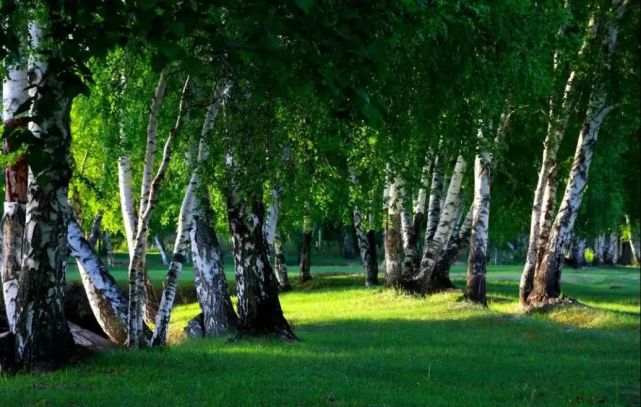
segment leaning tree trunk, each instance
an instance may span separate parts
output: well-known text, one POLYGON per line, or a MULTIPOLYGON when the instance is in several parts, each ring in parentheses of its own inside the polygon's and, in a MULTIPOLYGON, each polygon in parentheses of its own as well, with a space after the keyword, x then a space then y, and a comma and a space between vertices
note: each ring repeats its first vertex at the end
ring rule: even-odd
POLYGON ((258 335, 275 333, 284 338, 291 340, 297 339, 283 315, 278 296, 278 286, 267 255, 267 249, 262 228, 264 217, 264 207, 261 201, 254 200, 250 207, 234 193, 229 193, 227 199, 227 209, 231 235, 233 244, 234 264, 237 286, 238 329, 240 334, 258 335))
POLYGON ((444 205, 442 209, 438 226, 432 240, 428 240, 428 236, 426 233, 424 249, 419 271, 415 274, 404 277, 402 284, 404 290, 424 294, 440 291, 454 287, 448 275, 442 274, 436 266, 447 244, 450 240, 453 229, 457 211, 460 204, 460 191, 467 164, 463 156, 459 155, 450 181, 444 205))
POLYGON ((353 213, 354 225, 356 231, 357 241, 365 275, 365 285, 368 286, 378 285, 378 270, 377 259, 372 256, 372 250, 370 246, 371 243, 368 234, 363 225, 362 215, 359 209, 356 206, 353 213))
POLYGON ((440 258, 436 265, 437 272, 448 277, 449 279, 449 271, 462 252, 469 244, 472 227, 473 204, 469 209, 467 214, 462 224, 458 229, 456 235, 451 238, 445 251, 440 258))
MULTIPOLYGON (((19 277, 22 266, 23 244, 27 195, 28 165, 25 157, 20 157, 11 165, 7 165, 4 170, 4 187, 5 191, 3 223, 2 230, 3 235, 2 252, 2 270, 0 274, 3 290, 3 295, 8 324, 10 331, 15 333, 15 316, 19 277)), ((20 61, 17 65, 8 67, 8 71, 3 83, 3 125, 5 132, 26 131, 28 122, 25 118, 17 117, 15 113, 27 100, 29 96, 27 92, 27 70, 25 61, 20 61)), ((8 139, 4 139, 4 153, 8 154, 12 150, 8 139)))
POLYGON ((128 301, 123 292, 109 273, 99 257, 88 241, 84 239, 81 229, 74 218, 70 218, 68 224, 68 234, 67 238, 70 255, 76 259, 77 264, 90 306, 97 321, 105 333, 112 341, 124 345, 127 338, 127 323, 128 301))
POLYGON ((310 272, 312 235, 312 223, 311 218, 308 213, 309 209, 309 202, 305 202, 305 214, 303 220, 303 237, 300 254, 300 268, 299 281, 304 282, 310 280, 312 277, 310 272))
POLYGON ((193 337, 196 332, 194 327, 205 336, 218 336, 234 331, 237 323, 237 316, 232 305, 224 272, 223 259, 218 240, 213 226, 214 222, 214 217, 206 191, 201 189, 199 200, 195 201, 193 227, 190 233, 191 246, 194 260, 195 286, 200 306, 202 312, 188 324, 188 331, 193 337))
POLYGON ((222 258, 214 230, 210 225, 213 221, 213 215, 210 210, 206 189, 201 186, 201 166, 208 156, 208 147, 206 138, 213 128, 221 100, 223 90, 216 88, 214 92, 214 99, 208 107, 203 124, 196 163, 181 206, 176 239, 172 257, 156 321, 156 328, 151 342, 154 346, 166 344, 170 316, 173 308, 179 276, 186 258, 186 247, 191 242, 194 258, 195 284, 202 313, 188 324, 187 331, 191 336, 199 332, 203 335, 220 335, 232 329, 235 322, 235 317, 229 296, 223 270, 222 258))
MULTIPOLYGON (((166 73, 164 70, 160 73, 159 78, 151 104, 147 132, 147 137, 141 183, 140 203, 138 210, 138 219, 141 219, 149 203, 149 192, 153 176, 156 147, 156 140, 158 125, 158 118, 160 107, 164 98, 166 83, 166 73)), ((146 260, 148 235, 146 234, 143 239, 143 250, 144 254, 141 259, 142 263, 140 268, 144 274, 144 308, 145 320, 149 322, 153 321, 157 318, 158 300, 148 276, 146 260)))
MULTIPOLYGON (((561 103, 558 108, 556 98, 551 97, 549 103, 548 126, 544 145, 542 162, 534 195, 531 216, 529 240, 525 264, 521 277, 519 287, 519 296, 521 304, 525 304, 532 289, 535 269, 540 259, 540 249, 547 244, 555 206, 555 200, 558 183, 557 174, 558 169, 557 162, 557 153, 565 133, 566 129, 575 101, 574 95, 575 89, 576 72, 572 70, 569 75, 565 85, 561 103)), ((583 41, 579 54, 583 54, 590 40, 594 35, 594 22, 591 18, 588 27, 590 34, 583 41)), ((557 58, 555 54, 555 71, 557 68, 557 58)))
POLYGON ((28 123, 34 136, 29 153, 30 157, 43 157, 31 163, 28 184, 28 196, 26 208, 25 239, 23 265, 19 280, 17 303, 15 347, 17 364, 32 370, 48 369, 68 360, 73 353, 74 345, 64 313, 65 268, 67 253, 67 198, 68 186, 71 175, 70 134, 70 120, 71 98, 64 82, 65 74, 57 70, 64 66, 57 53, 42 49, 43 37, 48 34, 37 23, 31 23, 29 29, 33 48, 37 54, 32 56, 29 69, 29 83, 34 97, 30 113, 31 117, 40 116, 40 121, 28 123))
POLYGON ((465 297, 473 302, 485 305, 487 304, 486 293, 486 281, 487 247, 490 208, 491 164, 491 156, 487 151, 483 151, 475 157, 474 180, 474 195, 469 257, 468 264, 467 283, 465 293, 465 297))
POLYGON ((173 308, 179 277, 186 259, 187 247, 190 241, 190 232, 192 228, 193 218, 194 194, 194 189, 198 187, 198 175, 196 170, 192 175, 183 198, 179 214, 176 237, 172 254, 156 319, 155 327, 151 342, 153 346, 160 346, 166 344, 169 321, 173 308))
POLYGON ((530 306, 548 303, 557 299, 561 292, 560 281, 564 255, 564 248, 569 241, 587 182, 589 168, 601 125, 606 116, 615 106, 606 106, 607 98, 607 92, 605 84, 606 71, 617 41, 619 20, 625 12, 629 4, 629 0, 624 0, 614 4, 615 9, 612 18, 606 26, 603 44, 606 54, 602 66, 596 76, 596 82, 591 93, 585 120, 580 131, 570 175, 559 210, 551 229, 549 239, 535 270, 533 288, 527 300, 530 306))
POLYGON ((386 284, 391 287, 398 287, 402 274, 402 248, 403 241, 401 231, 401 221, 399 191, 400 181, 396 176, 391 182, 389 188, 389 198, 387 206, 387 218, 385 224, 384 244, 385 252, 386 284))
POLYGON ((154 235, 154 242, 161 256, 161 258, 162 264, 166 266, 170 264, 168 260, 167 255, 160 239, 159 239, 158 235, 154 235))
MULTIPOLYGON (((128 335, 127 346, 132 347, 141 347, 147 345, 143 329, 144 325, 143 321, 142 304, 145 277, 143 256, 145 256, 147 231, 150 218, 157 201, 158 190, 164 178, 171 156, 171 148, 173 140, 180 129, 190 79, 188 75, 182 89, 176 121, 165 142, 162 159, 159 167, 149 189, 149 195, 143 216, 138 221, 136 235, 134 240, 133 253, 129 265, 129 286, 128 335)), ((169 316, 157 314, 156 325, 169 316)), ((153 339, 162 338, 158 336, 159 331, 157 326, 153 339)), ((179 259, 184 263, 184 257, 179 259)))
POLYGON ((411 213, 406 210, 405 202, 407 198, 405 188, 401 180, 399 180, 397 185, 398 203, 399 213, 400 211, 401 228, 402 246, 404 254, 402 264, 402 270, 403 274, 408 274, 413 275, 417 270, 419 265, 417 235, 416 235, 413 221, 411 213))

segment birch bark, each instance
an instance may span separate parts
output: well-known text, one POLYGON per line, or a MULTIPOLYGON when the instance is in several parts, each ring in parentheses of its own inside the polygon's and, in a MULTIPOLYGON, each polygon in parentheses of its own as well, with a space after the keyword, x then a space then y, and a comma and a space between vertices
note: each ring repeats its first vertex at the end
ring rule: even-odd
POLYGON ((630 0, 614 0, 613 5, 613 16, 604 29, 603 48, 606 54, 602 63, 597 69, 598 73, 590 97, 585 119, 580 132, 567 186, 558 212, 551 229, 549 239, 535 271, 533 288, 527 299, 529 306, 554 302, 561 293, 560 282, 564 253, 564 247, 568 244, 587 182, 589 168, 601 125, 606 116, 615 106, 607 104, 607 90, 605 82, 605 73, 617 42, 619 26, 619 21, 626 11, 630 0))
MULTIPOLYGON (((574 95, 575 91, 576 71, 572 69, 566 81, 560 105, 559 107, 555 98, 551 97, 549 102, 548 126, 544 145, 542 162, 535 190, 531 214, 531 221, 528 245, 525 264, 521 277, 519 287, 520 302, 524 305, 532 288, 535 269, 540 257, 539 251, 547 243, 555 206, 556 189, 558 184, 557 173, 557 156, 558 150, 564 136, 570 115, 575 103, 574 95)), ((578 55, 583 55, 589 42, 595 35, 595 24, 592 16, 588 24, 588 34, 584 39, 578 55)), ((558 50, 554 57, 555 71, 557 68, 558 50)))
MULTIPOLYGON (((3 291, 3 295, 9 328, 11 332, 15 333, 15 322, 16 300, 18 293, 18 283, 22 264, 24 229, 25 223, 27 196, 28 165, 25 157, 19 157, 15 163, 4 168, 4 184, 5 188, 4 210, 2 231, 3 235, 2 248, 2 271, 0 275, 3 291)), ((8 66, 8 71, 3 81, 3 113, 2 118, 5 131, 27 129, 27 120, 15 114, 19 107, 28 101, 29 96, 27 90, 28 83, 27 76, 27 65, 25 59, 21 58, 15 64, 8 66)), ((12 150, 8 140, 4 139, 4 153, 8 154, 12 150)))
POLYGON ((487 304, 486 295, 486 282, 487 246, 489 223, 490 206, 491 164, 491 157, 488 151, 482 151, 476 155, 474 171, 474 193, 470 247, 468 262, 467 284, 464 296, 473 302, 485 305, 487 304))
POLYGON ((70 118, 71 100, 65 89, 64 75, 58 70, 63 66, 55 49, 44 49, 42 40, 48 35, 48 20, 40 23, 30 22, 29 31, 34 51, 29 62, 29 83, 33 99, 30 116, 40 116, 40 122, 29 122, 29 129, 36 140, 30 150, 31 162, 29 173, 25 228, 25 241, 22 270, 20 274, 17 303, 15 347, 17 363, 31 370, 48 369, 68 360, 73 352, 73 342, 64 313, 64 294, 67 247, 67 197, 69 180, 71 175, 70 159, 70 118))

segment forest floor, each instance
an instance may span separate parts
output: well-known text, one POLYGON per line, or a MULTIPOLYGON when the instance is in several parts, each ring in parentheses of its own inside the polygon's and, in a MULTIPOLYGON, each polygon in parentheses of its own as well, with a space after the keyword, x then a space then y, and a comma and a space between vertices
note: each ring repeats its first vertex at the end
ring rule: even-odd
MULTIPOLYGON (((388 289, 363 287, 358 265, 316 266, 314 279, 301 285, 296 282, 297 267, 289 267, 294 290, 281 295, 282 307, 301 342, 289 343, 271 337, 230 341, 226 338, 195 340, 185 340, 181 327, 200 310, 193 302, 193 274, 188 266, 182 273, 180 303, 172 316, 171 345, 164 349, 136 351, 117 350, 101 353, 68 368, 41 376, 0 377, 0 405, 217 405, 278 406, 282 405, 461 406, 594 405, 639 405, 640 365, 640 274, 638 269, 616 268, 563 269, 563 288, 565 295, 578 299, 588 307, 572 307, 543 314, 525 315, 518 309, 517 296, 520 266, 490 266, 488 274, 489 308, 485 309, 463 301, 459 290, 423 298, 402 295, 388 289)), ((465 269, 457 265, 452 273, 456 286, 464 286, 465 269)), ((154 266, 149 275, 160 285, 166 269, 154 266)), ((117 279, 124 280, 126 271, 117 267, 112 270, 117 279)))

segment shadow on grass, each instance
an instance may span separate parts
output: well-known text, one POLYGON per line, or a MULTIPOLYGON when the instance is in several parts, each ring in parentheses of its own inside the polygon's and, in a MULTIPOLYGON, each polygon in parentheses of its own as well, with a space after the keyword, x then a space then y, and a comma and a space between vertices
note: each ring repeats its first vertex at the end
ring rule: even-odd
POLYGON ((112 405, 117 400, 118 404, 141 405, 162 403, 166 405, 470 405, 557 405, 595 403, 613 405, 638 403, 639 339, 633 335, 608 335, 604 332, 584 331, 566 332, 551 324, 529 319, 506 320, 499 315, 485 314, 457 320, 333 320, 297 326, 297 333, 304 340, 293 344, 271 339, 252 339, 225 343, 223 339, 190 341, 168 349, 140 351, 115 351, 96 356, 85 364, 41 377, 22 376, 0 380, 0 392, 6 404, 112 405))

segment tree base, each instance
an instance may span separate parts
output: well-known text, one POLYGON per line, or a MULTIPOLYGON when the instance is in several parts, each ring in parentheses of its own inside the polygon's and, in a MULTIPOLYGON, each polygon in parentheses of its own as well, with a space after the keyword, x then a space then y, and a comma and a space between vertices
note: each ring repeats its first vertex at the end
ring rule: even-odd
POLYGON ((545 297, 541 297, 537 298, 529 298, 526 304, 523 305, 523 308, 526 313, 541 312, 546 312, 562 307, 574 306, 577 307, 586 307, 586 305, 573 298, 563 298, 553 297, 549 298, 545 297))

